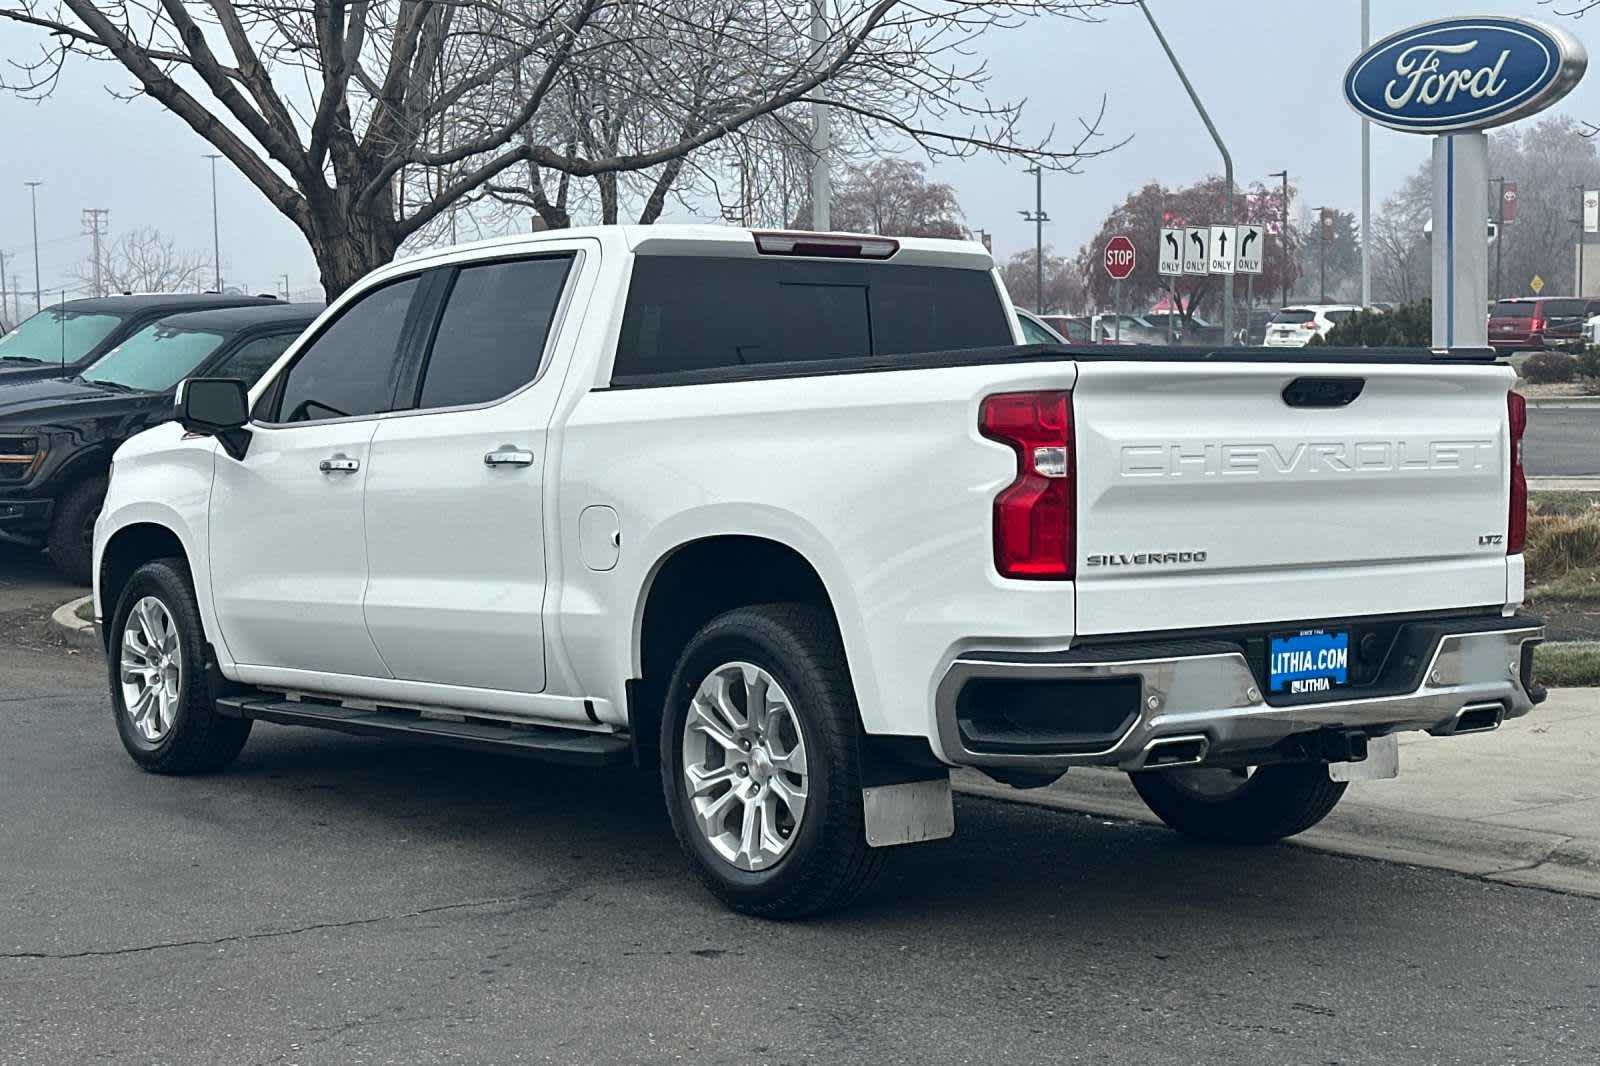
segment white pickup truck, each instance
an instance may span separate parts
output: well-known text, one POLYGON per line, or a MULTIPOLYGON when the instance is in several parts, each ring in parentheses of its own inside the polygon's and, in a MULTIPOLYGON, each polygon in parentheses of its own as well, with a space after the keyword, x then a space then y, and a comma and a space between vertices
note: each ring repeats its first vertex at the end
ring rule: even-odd
POLYGON ((657 764, 679 842, 710 890, 739 911, 784 918, 844 905, 869 879, 886 847, 951 833, 950 767, 973 767, 1020 788, 1047 783, 1077 765, 1122 768, 1168 825, 1213 841, 1266 842, 1305 830, 1329 812, 1374 746, 1405 729, 1447 734, 1492 729, 1539 702, 1530 659, 1542 625, 1517 611, 1523 596, 1523 409, 1509 369, 1475 354, 1220 351, 1027 345, 988 253, 971 243, 656 225, 553 232, 444 250, 386 266, 340 297, 253 387, 218 379, 186 382, 175 420, 121 447, 95 534, 95 616, 102 618, 116 726, 131 757, 156 773, 213 771, 236 757, 255 720, 412 738, 585 764, 657 764))

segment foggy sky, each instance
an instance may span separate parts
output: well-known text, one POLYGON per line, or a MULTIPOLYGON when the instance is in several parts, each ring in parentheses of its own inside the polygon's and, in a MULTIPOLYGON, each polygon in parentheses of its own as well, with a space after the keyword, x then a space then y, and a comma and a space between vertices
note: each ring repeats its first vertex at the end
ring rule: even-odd
MULTIPOLYGON (((78 217, 84 207, 110 208, 111 235, 139 226, 155 226, 186 248, 210 254, 211 228, 208 145, 150 99, 121 103, 104 90, 130 84, 119 66, 80 60, 70 65, 55 96, 38 104, 0 95, 0 250, 8 254, 7 271, 31 291, 33 274, 26 180, 39 179, 40 269, 46 288, 72 287, 71 268, 89 255, 78 217)), ((1237 181, 1246 185, 1286 166, 1308 202, 1357 209, 1360 200, 1359 121, 1342 101, 1339 78, 1360 47, 1358 0, 1152 0, 1152 7, 1233 152, 1237 181)), ((1221 170, 1217 154, 1137 8, 1109 9, 1102 24, 1039 21, 984 37, 978 45, 991 67, 990 97, 1028 100, 1026 129, 1041 133, 1054 123, 1070 141, 1080 116, 1092 116, 1106 94, 1105 141, 1134 138, 1126 147, 1086 164, 1079 176, 1046 175, 1046 240, 1062 252, 1075 252, 1127 191, 1151 180, 1180 185, 1221 170)), ((285 272, 296 295, 317 295, 315 266, 299 232, 223 161, 218 168, 224 275, 229 282, 257 291, 277 289, 285 272)), ((1032 245, 1034 229, 1015 212, 1032 206, 1033 186, 1021 163, 981 158, 939 164, 934 176, 955 185, 971 227, 990 230, 998 258, 1032 245)), ((1373 0, 1373 38, 1435 16, 1488 13, 1531 16, 1560 25, 1588 44, 1590 21, 1565 18, 1537 0, 1502 0, 1477 7, 1426 0, 1373 0)), ((1373 129, 1374 211, 1387 193, 1427 158, 1428 138, 1373 129)), ((1600 123, 1600 73, 1592 73, 1556 108, 1600 123)), ((8 22, 0 25, 0 60, 27 58, 40 35, 8 22)))

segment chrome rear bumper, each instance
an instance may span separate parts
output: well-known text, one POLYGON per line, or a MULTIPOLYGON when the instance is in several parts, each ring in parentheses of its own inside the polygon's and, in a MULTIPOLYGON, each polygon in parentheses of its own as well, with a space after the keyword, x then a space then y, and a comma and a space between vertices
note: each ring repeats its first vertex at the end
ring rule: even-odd
MULTIPOLYGON (((937 724, 943 756, 955 765, 1051 772, 1077 765, 1113 766, 1126 770, 1227 760, 1229 756, 1268 751, 1292 736, 1326 730, 1361 731, 1373 736, 1408 730, 1425 730, 1441 735, 1485 731, 1529 712, 1538 700, 1523 677, 1523 648, 1544 638, 1543 624, 1524 618, 1504 618, 1504 627, 1464 626, 1462 632, 1441 632, 1417 684, 1408 691, 1313 702, 1269 702, 1240 647, 1220 642, 1177 642, 1132 648, 1127 657, 988 652, 967 654, 951 663, 935 695, 937 724), (965 685, 977 679, 1072 682, 1135 677, 1139 686, 1137 714, 1123 732, 1093 750, 1000 752, 970 741, 958 716, 958 700, 965 685)), ((1069 695, 1060 708, 1063 717, 1073 713, 1069 695)))

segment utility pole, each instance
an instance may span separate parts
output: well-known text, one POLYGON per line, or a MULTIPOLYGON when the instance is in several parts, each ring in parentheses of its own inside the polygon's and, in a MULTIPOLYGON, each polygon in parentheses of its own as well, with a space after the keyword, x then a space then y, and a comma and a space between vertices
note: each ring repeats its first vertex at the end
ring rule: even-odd
POLYGON ((1280 249, 1283 254, 1283 264, 1280 276, 1280 307, 1285 306, 1289 303, 1288 269, 1289 187, 1289 178, 1287 169, 1279 172, 1272 172, 1267 176, 1280 178, 1282 182, 1280 236, 1280 249))
POLYGON ((1583 293, 1585 229, 1586 220, 1585 215, 1585 190, 1582 184, 1570 187, 1579 193, 1579 210, 1576 222, 1577 253, 1576 286, 1575 296, 1582 297, 1583 293))
POLYGON ((42 311, 42 285, 40 278, 38 229, 37 222, 37 200, 36 196, 37 188, 43 182, 38 180, 24 182, 30 189, 32 216, 33 252, 35 271, 35 289, 36 311, 42 311))
POLYGON ((1502 255, 1505 238, 1505 209, 1505 186, 1507 179, 1503 176, 1489 179, 1497 187, 1496 196, 1497 209, 1494 217, 1496 222, 1495 275, 1493 294, 1495 302, 1500 299, 1502 291, 1502 255))
MULTIPOLYGON (((1361 304, 1364 309, 1371 306, 1370 216, 1371 212, 1371 136, 1370 121, 1365 117, 1361 118, 1362 192, 1360 230, 1361 256, 1361 304)), ((1370 0, 1361 0, 1361 54, 1366 52, 1371 43, 1370 20, 1370 0)))
POLYGON ((102 208, 84 208, 81 213, 81 223, 85 234, 91 236, 93 261, 92 276, 92 290, 95 297, 104 296, 101 239, 108 227, 110 210, 102 208))
MULTIPOLYGON (((830 173, 831 147, 830 113, 827 105, 819 100, 812 104, 812 165, 810 187, 814 231, 823 232, 831 230, 831 177, 830 173)), ((812 14, 810 32, 813 57, 820 69, 826 65, 823 49, 828 40, 826 0, 812 0, 812 14)))
POLYGON ((1037 165, 1024 172, 1036 176, 1036 204, 1033 212, 1023 210, 1018 212, 1027 221, 1033 222, 1036 227, 1036 297, 1034 311, 1038 314, 1044 314, 1042 290, 1043 290, 1042 227, 1045 222, 1050 221, 1042 206, 1042 166, 1037 165))
POLYGON ((280 277, 283 283, 284 301, 289 303, 290 299, 290 283, 289 274, 285 273, 280 277))
POLYGON ((1327 304, 1326 278, 1326 266, 1329 224, 1328 208, 1324 206, 1318 208, 1318 232, 1320 248, 1320 282, 1319 291, 1321 304, 1327 304))
MULTIPOLYGON (((1149 10, 1145 0, 1138 0, 1139 5, 1221 155, 1224 166, 1225 197, 1224 224, 1231 225, 1235 220, 1233 162, 1226 146, 1174 53, 1149 10)), ((1234 318, 1234 273, 1223 274, 1223 338, 1232 338, 1234 318)))
POLYGON ((0 250, 0 319, 4 319, 6 314, 8 289, 6 277, 5 262, 6 257, 4 252, 0 250))
POLYGON ((216 165, 218 159, 223 158, 218 154, 208 154, 203 156, 211 161, 211 188, 213 212, 213 240, 214 284, 215 292, 222 292, 222 280, 220 268, 220 245, 217 192, 216 165))

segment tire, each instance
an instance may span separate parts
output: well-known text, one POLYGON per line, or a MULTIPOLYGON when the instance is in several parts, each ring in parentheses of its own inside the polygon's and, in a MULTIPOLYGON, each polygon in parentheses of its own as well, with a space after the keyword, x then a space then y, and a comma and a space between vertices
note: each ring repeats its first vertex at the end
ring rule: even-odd
POLYGON ((53 563, 64 576, 77 583, 87 585, 92 584, 93 538, 94 523, 104 503, 108 482, 104 475, 84 479, 71 487, 57 501, 47 538, 47 547, 53 563))
POLYGON ((108 629, 108 669, 114 719, 123 745, 135 762, 147 771, 164 774, 192 774, 218 770, 235 760, 249 736, 252 721, 219 716, 207 672, 205 638, 187 570, 181 559, 158 559, 138 567, 125 586, 108 629), (135 697, 130 710, 130 693, 154 688, 160 693, 147 702, 135 697), (143 668, 140 680, 123 671, 124 662, 143 668), (138 608, 142 620, 133 624, 140 639, 130 637, 130 618, 138 608), (154 674, 162 678, 157 686, 149 683, 154 674))
POLYGON ((1188 836, 1212 842, 1241 845, 1269 844, 1310 829, 1330 813, 1344 793, 1348 783, 1332 781, 1323 763, 1299 763, 1262 766, 1230 789, 1207 795, 1193 784, 1197 772, 1220 776, 1231 771, 1205 768, 1144 771, 1131 774, 1132 783, 1147 806, 1169 827, 1188 836))
POLYGON ((882 854, 866 844, 858 752, 859 714, 842 645, 832 618, 824 611, 805 605, 777 604, 736 609, 714 618, 687 643, 669 684, 662 719, 660 754, 665 799, 678 842, 706 887, 730 909, 773 920, 801 918, 846 906, 866 887, 882 866, 882 854), (736 720, 763 686, 768 694, 766 720, 745 714, 748 754, 740 754, 736 720), (690 765, 703 782, 726 772, 728 789, 707 788, 698 802, 690 795, 690 765), (716 690, 720 679, 726 681, 726 701, 735 704, 731 719, 697 694, 716 690), (803 791, 802 811, 797 819, 783 798, 803 791), (755 804, 760 810, 754 835, 744 811, 755 804), (710 824, 738 826, 713 840, 710 824), (721 766, 708 770, 697 764, 702 751, 708 764, 721 759, 721 766), (724 735, 717 741, 706 731, 708 722, 724 735), (744 847, 753 837, 760 842, 759 854, 744 847), (730 821, 712 817, 712 810, 725 810, 730 821), (759 798, 747 804, 740 794, 759 798), (783 768, 798 765, 801 775, 783 768))

